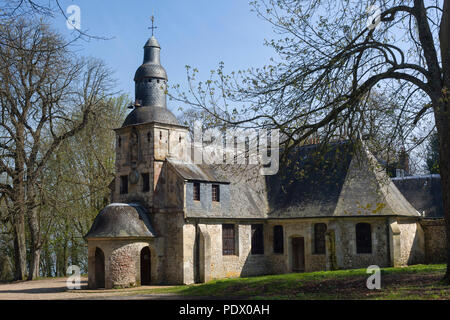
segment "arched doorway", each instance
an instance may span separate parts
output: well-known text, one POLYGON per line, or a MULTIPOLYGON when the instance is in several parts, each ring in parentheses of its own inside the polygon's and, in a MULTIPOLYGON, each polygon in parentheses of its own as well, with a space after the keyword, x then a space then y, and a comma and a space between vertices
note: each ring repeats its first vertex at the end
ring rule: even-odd
POLYGON ((151 280, 151 252, 149 247, 147 246, 142 249, 140 255, 141 275, 141 285, 149 285, 151 280))
POLYGON ((95 277, 96 287, 99 288, 105 288, 105 259, 103 251, 99 248, 97 247, 95 251, 95 277))

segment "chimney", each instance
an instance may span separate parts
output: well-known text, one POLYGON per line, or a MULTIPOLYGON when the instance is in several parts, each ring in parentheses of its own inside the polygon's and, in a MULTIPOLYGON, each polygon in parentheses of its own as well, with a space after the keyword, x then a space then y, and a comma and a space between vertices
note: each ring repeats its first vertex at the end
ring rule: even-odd
POLYGON ((399 154, 398 163, 398 168, 403 170, 405 172, 403 173, 409 174, 410 169, 409 166, 409 155, 405 150, 403 147, 399 154))
POLYGON ((401 178, 405 177, 405 171, 402 169, 398 169, 397 167, 396 172, 396 177, 403 177, 401 178))

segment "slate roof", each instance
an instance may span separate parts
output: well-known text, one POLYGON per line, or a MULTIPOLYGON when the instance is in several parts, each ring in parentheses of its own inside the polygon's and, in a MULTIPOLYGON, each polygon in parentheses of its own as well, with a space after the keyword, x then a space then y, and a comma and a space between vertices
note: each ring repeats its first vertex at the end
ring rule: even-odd
POLYGON ((175 125, 180 125, 178 120, 172 112, 166 108, 161 107, 151 106, 152 107, 146 106, 148 107, 137 107, 130 113, 128 115, 122 125, 122 127, 139 124, 155 122, 166 124, 175 125))
POLYGON ((223 191, 225 194, 221 196, 220 207, 207 205, 199 209, 186 208, 188 217, 205 218, 228 218, 251 219, 266 219, 268 210, 265 183, 265 178, 259 174, 260 167, 256 165, 212 165, 211 168, 217 176, 225 177, 229 182, 229 184, 221 188, 221 195, 223 191))
POLYGON ((220 172, 230 180, 230 210, 226 213, 228 217, 232 218, 235 217, 255 219, 263 218, 267 218, 268 206, 266 185, 265 180, 265 176, 260 175, 260 165, 250 165, 226 165, 218 167, 216 170, 220 172))
POLYGON ((166 70, 162 66, 159 61, 159 54, 160 46, 156 38, 153 35, 146 43, 144 46, 144 51, 148 53, 148 55, 144 55, 144 62, 137 70, 135 74, 134 81, 137 82, 141 81, 144 78, 153 78, 167 80, 167 75, 166 70))
POLYGON ((268 198, 270 210, 269 216, 276 217, 319 216, 332 216, 336 208, 352 157, 353 147, 348 143, 341 143, 331 145, 328 150, 322 150, 316 145, 312 145, 295 148, 290 152, 288 160, 288 165, 280 169, 276 175, 266 177, 268 198))
POLYGON ((270 209, 269 217, 276 218, 319 217, 382 216, 408 216, 419 217, 418 213, 398 190, 389 178, 382 167, 368 150, 362 141, 358 146, 348 140, 336 143, 330 144, 324 150, 318 145, 314 145, 296 148, 290 156, 291 163, 273 177, 268 176, 268 193, 270 209))
POLYGON ((420 212, 425 212, 425 217, 434 218, 442 218, 444 215, 442 193, 441 178, 439 174, 432 174, 430 175, 414 176, 400 177, 392 178, 392 181, 408 201, 420 212))
POLYGON ((148 62, 143 64, 135 71, 134 81, 138 82, 144 78, 151 78, 167 80, 168 79, 166 71, 162 65, 148 62))
POLYGON ((184 179, 188 181, 210 182, 229 183, 229 180, 215 171, 214 166, 210 165, 196 164, 188 162, 181 161, 174 158, 167 157, 167 161, 178 174, 184 179))
MULTIPOLYGON (((230 210, 222 213, 222 217, 231 218, 295 218, 361 216, 405 216, 416 217, 420 216, 416 209, 406 200, 387 175, 382 167, 368 150, 364 146, 356 147, 348 141, 329 144, 324 150, 320 145, 312 145, 293 148, 289 155, 287 165, 281 167, 277 174, 270 176, 260 176, 258 166, 240 165, 217 166, 209 168, 215 175, 220 174, 230 180, 230 210)), ((196 216, 200 213, 187 213, 196 216)), ((210 217, 208 213, 204 213, 206 217, 210 217)), ((216 212, 213 216, 218 217, 216 212)))
POLYGON ((156 237, 147 215, 147 211, 141 205, 132 203, 128 204, 122 203, 112 203, 101 210, 99 214, 96 217, 89 231, 85 237, 86 239, 99 238, 133 238, 137 237, 144 238, 156 237))

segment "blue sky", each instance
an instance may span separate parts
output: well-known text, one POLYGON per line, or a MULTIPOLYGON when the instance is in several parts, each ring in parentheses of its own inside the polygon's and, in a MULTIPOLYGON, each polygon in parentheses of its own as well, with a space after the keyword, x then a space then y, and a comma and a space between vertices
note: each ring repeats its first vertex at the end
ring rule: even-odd
MULTIPOLYGON (((252 12, 247 0, 153 0, 105 1, 79 0, 75 1, 61 0, 61 5, 65 9, 73 3, 81 8, 81 28, 93 35, 111 38, 111 40, 94 40, 78 42, 80 55, 102 58, 115 72, 114 76, 118 81, 117 89, 129 94, 134 99, 134 86, 133 79, 134 73, 143 60, 143 45, 151 35, 150 18, 154 9, 156 27, 155 34, 162 48, 161 61, 168 74, 170 84, 186 84, 185 64, 199 69, 203 77, 207 77, 211 69, 217 68, 219 62, 224 61, 226 71, 258 67, 269 63, 269 58, 274 55, 273 50, 263 46, 264 38, 271 39, 274 35, 271 26, 260 19, 252 12)), ((64 18, 59 16, 53 22, 55 28, 68 36, 74 31, 67 30, 64 18)), ((170 110, 176 111, 178 103, 168 101, 170 110)))

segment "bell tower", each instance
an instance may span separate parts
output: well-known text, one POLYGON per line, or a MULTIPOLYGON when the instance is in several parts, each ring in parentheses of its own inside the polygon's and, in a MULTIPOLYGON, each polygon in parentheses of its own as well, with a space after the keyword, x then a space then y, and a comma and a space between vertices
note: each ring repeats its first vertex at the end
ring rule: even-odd
POLYGON ((165 183, 164 165, 168 156, 182 161, 187 160, 187 127, 180 125, 174 114, 168 109, 166 104, 167 74, 160 61, 160 54, 161 48, 156 38, 152 35, 144 45, 144 56, 142 65, 138 68, 134 76, 135 88, 135 103, 128 108, 133 109, 126 118, 121 128, 115 129, 116 135, 116 172, 111 201, 123 203, 138 202, 148 207, 151 211, 161 209, 164 201, 159 201, 164 195, 158 194, 159 186, 165 183))

